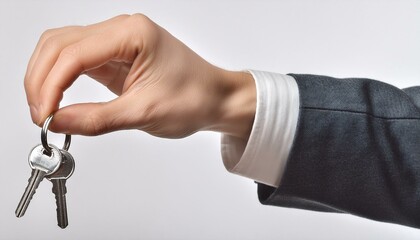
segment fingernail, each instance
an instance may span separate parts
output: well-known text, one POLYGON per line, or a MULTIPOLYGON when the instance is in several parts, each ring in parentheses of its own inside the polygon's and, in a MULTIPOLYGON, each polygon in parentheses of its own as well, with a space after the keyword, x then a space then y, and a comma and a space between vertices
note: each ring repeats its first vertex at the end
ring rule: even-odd
POLYGON ((38 110, 35 106, 31 105, 30 106, 30 112, 32 120, 35 125, 36 123, 37 125, 39 116, 38 114, 38 110))

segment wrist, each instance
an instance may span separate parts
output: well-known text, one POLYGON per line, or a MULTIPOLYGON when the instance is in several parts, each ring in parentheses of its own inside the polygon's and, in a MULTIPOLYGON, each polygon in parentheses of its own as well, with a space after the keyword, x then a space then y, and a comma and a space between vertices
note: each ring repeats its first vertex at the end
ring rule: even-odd
POLYGON ((256 110, 256 89, 255 82, 252 75, 247 72, 238 72, 222 70, 222 71, 218 80, 220 92, 222 93, 221 99, 218 105, 215 118, 213 123, 209 130, 217 131, 222 133, 244 139, 248 139, 252 128, 256 110))

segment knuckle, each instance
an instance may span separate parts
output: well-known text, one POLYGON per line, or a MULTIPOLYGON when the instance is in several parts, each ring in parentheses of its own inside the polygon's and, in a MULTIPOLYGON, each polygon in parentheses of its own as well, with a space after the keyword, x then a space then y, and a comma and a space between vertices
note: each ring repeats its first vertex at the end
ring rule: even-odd
POLYGON ((128 18, 132 15, 126 14, 121 14, 117 16, 114 18, 118 20, 123 20, 128 18))
POLYGON ((151 19, 144 15, 139 13, 130 16, 125 22, 126 26, 124 27, 131 30, 127 32, 129 32, 132 39, 135 39, 137 49, 141 51, 145 47, 153 48, 154 44, 158 41, 160 31, 158 25, 154 23, 151 19))
POLYGON ((45 30, 41 35, 40 38, 40 42, 44 42, 51 37, 55 35, 56 29, 49 29, 45 30))
POLYGON ((74 57, 78 56, 81 51, 81 46, 78 44, 74 44, 69 46, 68 46, 62 49, 61 53, 60 54, 64 57, 70 57, 74 58, 74 57))
POLYGON ((141 13, 136 13, 131 15, 130 15, 129 19, 132 21, 139 23, 143 23, 151 21, 147 16, 141 13))
POLYGON ((64 62, 70 66, 81 71, 84 71, 83 66, 79 58, 81 50, 81 46, 79 44, 76 44, 68 46, 61 50, 58 60, 59 61, 62 63, 64 62))
POLYGON ((126 24, 128 25, 127 27, 131 29, 138 29, 142 30, 137 32, 143 32, 144 35, 150 34, 156 31, 157 29, 156 24, 146 16, 142 14, 139 13, 131 15, 129 18, 127 18, 126 24))
POLYGON ((43 48, 46 49, 54 51, 59 51, 60 47, 60 43, 56 36, 51 36, 45 40, 43 44, 43 48))

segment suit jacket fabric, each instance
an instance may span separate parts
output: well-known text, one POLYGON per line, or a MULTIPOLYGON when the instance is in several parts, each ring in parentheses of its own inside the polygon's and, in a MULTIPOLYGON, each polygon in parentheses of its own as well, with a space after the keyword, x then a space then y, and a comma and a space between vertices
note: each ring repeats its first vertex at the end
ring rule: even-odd
POLYGON ((305 209, 319 211, 348 213, 375 220, 400 224, 420 228, 420 86, 402 90, 385 83, 368 79, 339 79, 323 76, 291 74, 296 80, 299 88, 300 106, 297 130, 284 174, 277 189, 258 182, 258 196, 262 204, 305 209))

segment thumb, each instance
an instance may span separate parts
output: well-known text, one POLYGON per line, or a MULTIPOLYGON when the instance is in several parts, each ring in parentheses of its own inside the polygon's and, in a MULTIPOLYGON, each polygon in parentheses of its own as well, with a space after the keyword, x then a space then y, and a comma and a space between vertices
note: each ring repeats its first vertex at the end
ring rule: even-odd
POLYGON ((119 130, 130 128, 134 122, 134 114, 130 114, 128 102, 122 96, 112 101, 104 103, 86 103, 71 105, 58 110, 54 115, 50 128, 51 131, 56 132, 77 135, 95 136, 119 130))

